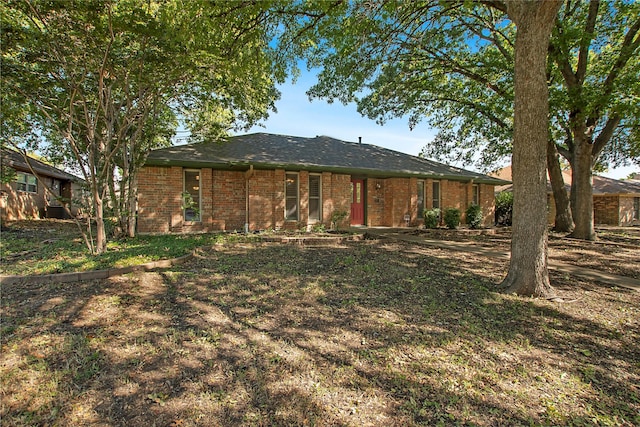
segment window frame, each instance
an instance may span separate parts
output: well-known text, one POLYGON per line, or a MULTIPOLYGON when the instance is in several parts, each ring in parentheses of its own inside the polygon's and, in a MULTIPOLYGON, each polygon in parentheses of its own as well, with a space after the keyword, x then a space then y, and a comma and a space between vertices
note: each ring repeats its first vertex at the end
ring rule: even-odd
POLYGON ((322 175, 317 173, 310 173, 308 177, 309 198, 308 209, 308 217, 309 223, 313 223, 322 222, 322 175), (311 178, 318 178, 318 196, 312 196, 311 191, 311 178), (317 200, 318 206, 318 217, 316 218, 312 217, 311 210, 311 200, 317 200))
POLYGON ((285 221, 296 222, 300 220, 300 187, 299 172, 285 172, 284 189, 285 202, 284 217, 285 221), (287 190, 287 184, 289 177, 294 177, 295 179, 296 192, 295 196, 289 196, 287 190), (288 212, 288 201, 291 199, 295 199, 295 217, 289 217, 288 212))
POLYGON ((202 222, 202 196, 201 169, 183 169, 183 190, 182 194, 183 214, 183 218, 185 222, 202 222), (196 210, 194 214, 194 218, 188 218, 187 212, 188 208, 184 206, 185 202, 185 193, 188 193, 193 199, 193 194, 187 190, 187 173, 193 173, 197 173, 197 178, 195 180, 199 182, 198 189, 198 200, 196 210))
POLYGON ((38 194, 38 180, 36 176, 30 173, 24 172, 17 172, 16 181, 16 185, 17 191, 33 194, 38 194), (31 177, 33 182, 29 182, 31 177), (32 190, 29 188, 33 188, 32 190))
POLYGON ((417 189, 416 187, 417 195, 416 201, 417 205, 417 214, 418 218, 423 218, 424 214, 424 210, 426 209, 425 202, 425 180, 417 180, 417 189))
POLYGON ((640 197, 634 197, 634 203, 633 201, 634 206, 634 210, 633 219, 636 220, 640 220, 640 197))
POLYGON ((433 209, 440 209, 441 207, 441 182, 438 180, 432 182, 432 184, 431 205, 433 209), (435 196, 436 191, 435 190, 437 186, 437 199, 435 196))
POLYGON ((472 184, 472 204, 475 205, 480 205, 480 188, 478 184, 472 184))

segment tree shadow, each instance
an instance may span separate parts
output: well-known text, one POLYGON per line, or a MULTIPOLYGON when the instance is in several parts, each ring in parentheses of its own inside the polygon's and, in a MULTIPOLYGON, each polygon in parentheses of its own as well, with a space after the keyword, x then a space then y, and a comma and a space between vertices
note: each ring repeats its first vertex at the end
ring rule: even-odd
POLYGON ((599 288, 596 296, 592 285, 558 277, 559 284, 587 296, 571 306, 499 294, 494 283, 506 265, 490 259, 443 259, 447 252, 410 245, 367 241, 332 247, 239 244, 210 250, 191 262, 161 272, 132 274, 107 280, 69 284, 25 285, 3 291, 3 356, 2 381, 6 386, 1 416, 11 424, 216 425, 504 425, 566 424, 571 419, 587 423, 594 416, 620 423, 634 423, 640 399, 633 385, 639 368, 637 308, 638 296, 618 289, 599 288), (22 392, 30 377, 40 387, 33 394, 22 392), (620 309, 629 310, 628 323, 621 323, 620 309), (595 310, 602 307, 595 317, 581 310, 595 310))

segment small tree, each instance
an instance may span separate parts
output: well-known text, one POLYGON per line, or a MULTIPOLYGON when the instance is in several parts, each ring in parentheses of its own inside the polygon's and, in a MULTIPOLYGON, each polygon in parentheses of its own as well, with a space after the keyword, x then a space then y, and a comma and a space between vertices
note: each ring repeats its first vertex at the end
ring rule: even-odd
POLYGON ((440 213, 441 215, 440 209, 436 208, 431 208, 433 209, 424 210, 424 222, 425 228, 430 229, 437 228, 440 220, 440 213))
POLYGON ((455 208, 447 208, 444 213, 444 222, 446 226, 450 229, 456 229, 460 224, 461 213, 459 209, 455 208))
POLYGON ((340 224, 348 215, 347 211, 341 210, 337 211, 334 211, 331 216, 331 221, 332 229, 334 230, 338 230, 340 224))
POLYGON ((481 227, 483 221, 483 217, 482 210, 480 206, 476 204, 472 204, 467 208, 466 213, 466 222, 470 229, 477 229, 481 227))

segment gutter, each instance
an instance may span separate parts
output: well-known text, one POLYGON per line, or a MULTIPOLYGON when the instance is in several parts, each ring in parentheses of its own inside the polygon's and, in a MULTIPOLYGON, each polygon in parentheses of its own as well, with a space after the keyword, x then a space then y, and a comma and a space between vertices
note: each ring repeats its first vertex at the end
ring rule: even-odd
POLYGON ((351 175, 358 174, 364 175, 371 178, 412 177, 420 179, 429 179, 446 180, 462 182, 468 182, 472 179, 474 183, 481 184, 502 185, 511 184, 511 181, 503 180, 498 178, 468 175, 445 174, 433 173, 422 173, 418 171, 384 170, 357 168, 311 164, 258 163, 238 162, 222 162, 178 160, 160 159, 147 159, 146 166, 176 166, 196 168, 211 168, 225 170, 246 170, 246 168, 267 169, 281 169, 293 171, 305 170, 311 172, 326 172, 347 174, 351 175))

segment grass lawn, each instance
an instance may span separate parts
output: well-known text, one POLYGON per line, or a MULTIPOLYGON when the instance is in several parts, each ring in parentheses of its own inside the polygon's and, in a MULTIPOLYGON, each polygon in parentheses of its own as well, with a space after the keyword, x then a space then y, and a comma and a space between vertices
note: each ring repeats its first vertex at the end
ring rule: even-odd
POLYGON ((193 261, 158 272, 138 272, 105 280, 74 283, 14 285, 2 288, 0 375, 0 417, 3 425, 197 426, 379 426, 448 425, 507 426, 518 425, 627 426, 640 425, 640 292, 582 281, 560 272, 552 273, 552 282, 570 303, 562 304, 501 294, 495 288, 506 272, 507 261, 388 241, 360 241, 325 248, 237 241, 204 249, 193 261))
POLYGON ((38 275, 96 270, 131 266, 153 261, 180 257, 189 253, 199 247, 222 242, 224 238, 219 234, 179 235, 139 235, 134 238, 126 238, 118 240, 110 240, 107 245, 107 252, 99 256, 91 256, 75 223, 68 220, 35 220, 16 222, 4 229, 0 241, 0 250, 3 261, 0 265, 0 274, 13 275, 38 275))

